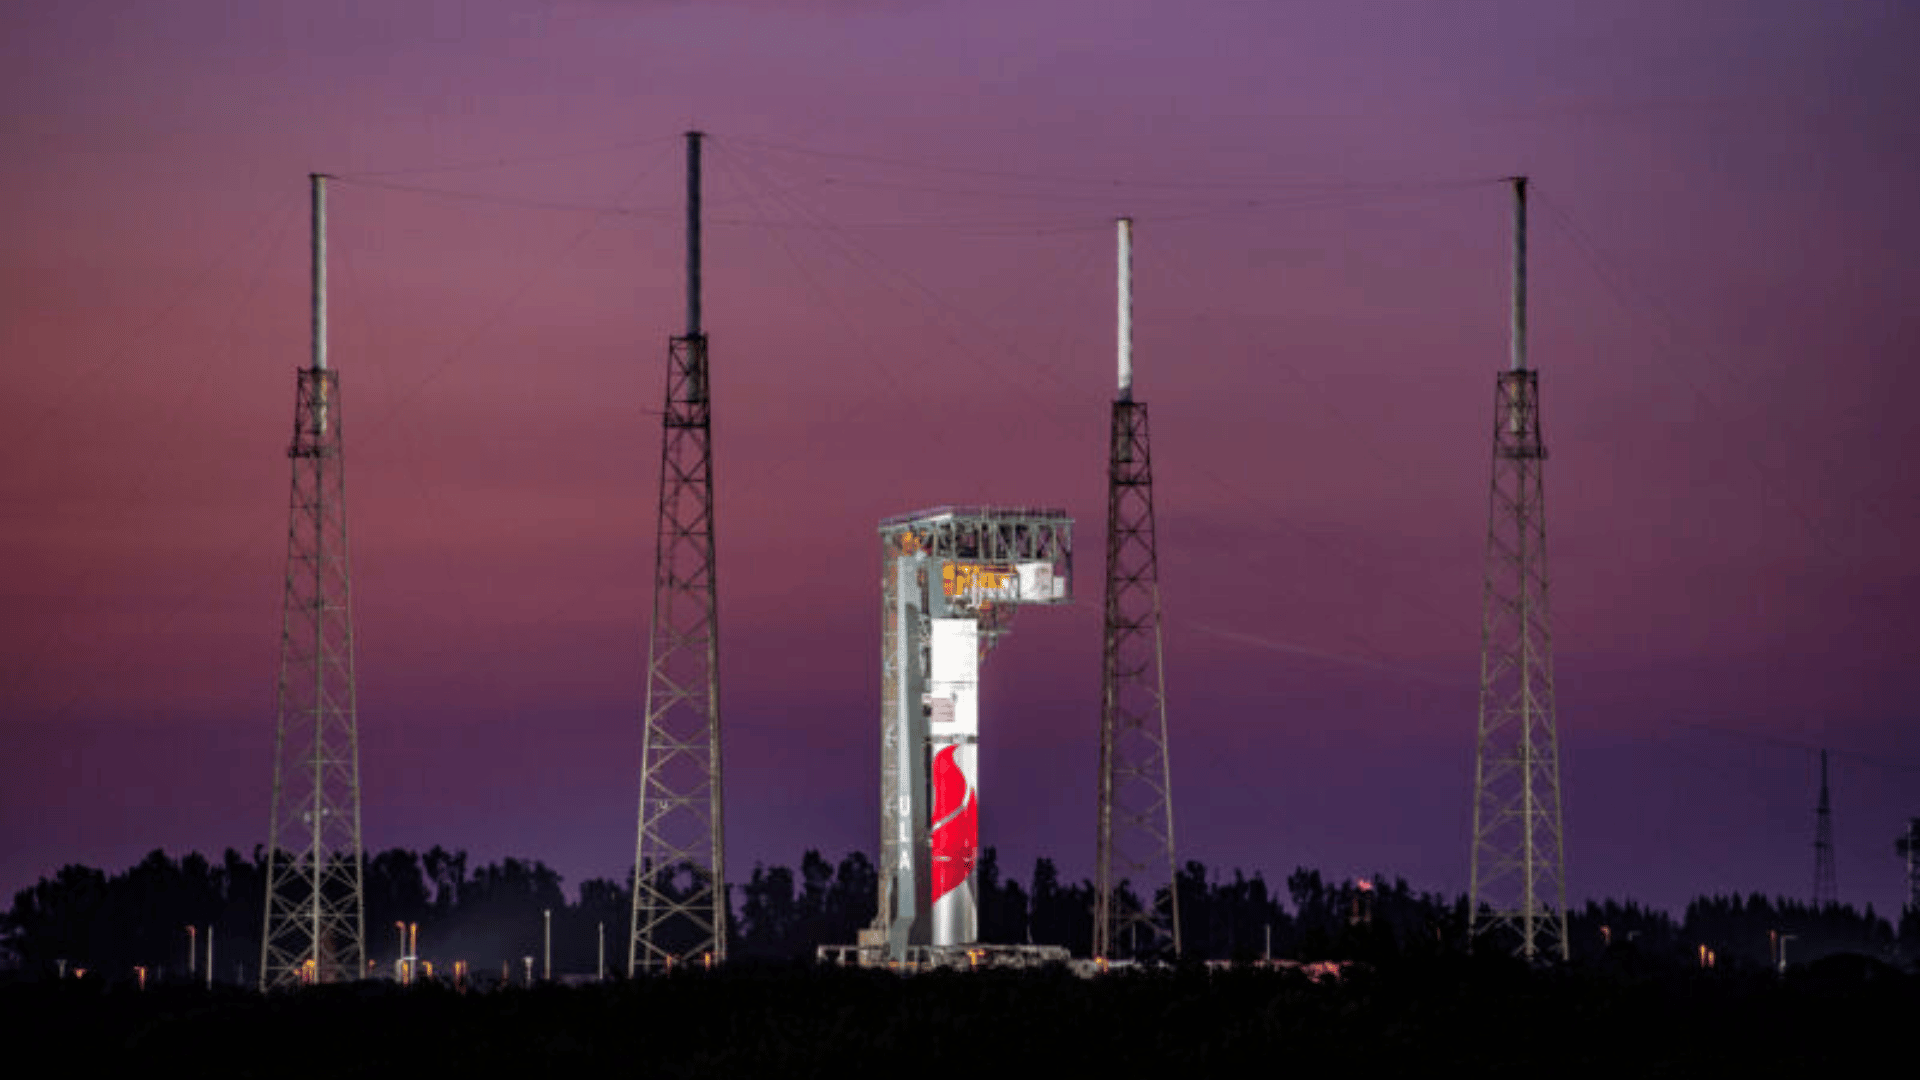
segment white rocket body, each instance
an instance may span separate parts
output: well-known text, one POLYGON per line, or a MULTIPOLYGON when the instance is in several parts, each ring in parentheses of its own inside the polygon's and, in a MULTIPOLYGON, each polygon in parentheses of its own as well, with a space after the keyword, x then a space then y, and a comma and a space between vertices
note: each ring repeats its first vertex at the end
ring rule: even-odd
POLYGON ((931 619, 928 695, 931 780, 929 830, 932 910, 929 936, 933 945, 965 945, 978 940, 978 902, 974 870, 979 838, 977 771, 979 630, 974 618, 931 619))

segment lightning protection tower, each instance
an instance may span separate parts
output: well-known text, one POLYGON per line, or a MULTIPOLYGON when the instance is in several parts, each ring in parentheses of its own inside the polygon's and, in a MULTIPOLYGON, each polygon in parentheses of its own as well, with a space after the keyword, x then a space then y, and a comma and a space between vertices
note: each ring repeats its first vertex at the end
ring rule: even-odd
POLYGON ((1526 178, 1512 179, 1514 226, 1510 369, 1497 375, 1490 506, 1483 595, 1482 665, 1474 795, 1469 899, 1474 945, 1505 948, 1526 959, 1568 958, 1561 792, 1554 692, 1542 468, 1546 455, 1540 424, 1537 372, 1528 368, 1526 354, 1526 178))
POLYGON ((1813 882, 1813 904, 1817 910, 1837 902, 1837 886, 1833 846, 1830 798, 1828 779, 1828 753, 1822 749, 1820 758, 1821 780, 1816 815, 1816 826, 1814 843, 1815 863, 1813 882))
POLYGON ((325 176, 312 175, 312 366, 297 372, 288 547, 260 982, 262 990, 356 979, 365 972, 365 940, 355 684, 338 376, 327 364, 325 176))
POLYGON ((1906 904, 1910 908, 1920 912, 1920 818, 1911 818, 1906 832, 1896 840, 1896 852, 1905 858, 1907 895, 1906 904))
POLYGON ((1131 218, 1117 221, 1118 260, 1117 321, 1118 387, 1112 410, 1107 518, 1095 910, 1093 952, 1094 958, 1178 956, 1181 948, 1169 765, 1162 637, 1147 406, 1132 396, 1131 218))
POLYGON ((670 341, 663 424, 653 612, 649 642, 629 963, 630 976, 686 962, 723 962, 727 941, 714 514, 707 339, 701 326, 700 159, 702 132, 687 132, 687 332, 670 341))

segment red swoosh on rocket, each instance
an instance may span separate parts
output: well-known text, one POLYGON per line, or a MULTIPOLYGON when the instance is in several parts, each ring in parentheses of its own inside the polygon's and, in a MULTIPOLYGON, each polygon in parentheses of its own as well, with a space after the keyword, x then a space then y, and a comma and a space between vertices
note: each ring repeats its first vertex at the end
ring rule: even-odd
POLYGON ((977 803, 966 776, 954 758, 958 747, 948 746, 936 755, 932 766, 934 827, 931 832, 932 874, 932 897, 936 900, 961 885, 973 872, 977 851, 977 803))

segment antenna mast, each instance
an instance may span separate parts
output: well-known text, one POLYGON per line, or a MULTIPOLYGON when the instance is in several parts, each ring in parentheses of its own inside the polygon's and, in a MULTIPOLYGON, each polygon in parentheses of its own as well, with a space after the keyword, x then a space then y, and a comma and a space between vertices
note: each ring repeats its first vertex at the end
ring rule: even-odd
POLYGON ((629 963, 630 976, 679 964, 724 962, 727 938, 714 514, 707 342, 701 322, 700 174, 701 132, 689 131, 687 137, 687 332, 670 340, 663 427, 653 611, 649 642, 629 963))
POLYGON ((1527 959, 1568 958, 1561 792, 1556 722, 1542 467, 1547 455, 1539 421, 1538 372, 1526 366, 1526 177, 1514 177, 1512 182, 1514 234, 1510 369, 1497 375, 1492 473, 1484 583, 1481 683, 1473 808, 1469 901, 1473 943, 1495 943, 1527 959))
POLYGON ((1103 687, 1099 759, 1096 887, 1093 954, 1096 958, 1178 956, 1181 950, 1165 698, 1163 650, 1147 405, 1133 398, 1132 303, 1132 219, 1117 220, 1117 339, 1118 381, 1111 422, 1102 677, 1103 687))
POLYGON ((314 983, 349 981, 364 976, 365 940, 356 707, 348 551, 337 372, 327 368, 325 175, 313 174, 312 186, 312 366, 297 372, 288 545, 260 982, 262 990, 314 983))
POLYGON ((1816 910, 1837 903, 1837 885, 1833 847, 1830 796, 1828 781, 1828 752, 1823 749, 1820 756, 1821 778, 1819 797, 1816 811, 1815 864, 1813 887, 1813 903, 1816 910))
POLYGON ((1906 832, 1896 840, 1896 850, 1905 860, 1907 891, 1906 907, 1920 915, 1920 816, 1909 820, 1906 832))

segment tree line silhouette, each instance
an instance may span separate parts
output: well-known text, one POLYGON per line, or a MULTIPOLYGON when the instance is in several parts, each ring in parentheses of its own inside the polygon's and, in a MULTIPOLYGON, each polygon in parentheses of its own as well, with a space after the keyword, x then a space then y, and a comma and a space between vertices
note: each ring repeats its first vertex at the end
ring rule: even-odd
MULTIPOLYGON (((0 961, 27 978, 83 970, 111 979, 126 979, 137 965, 162 982, 185 980, 192 948, 197 979, 205 979, 209 936, 217 982, 248 985, 257 975, 265 877, 264 851, 247 856, 228 848, 217 862, 194 852, 176 860, 157 850, 120 874, 72 864, 16 894, 0 922, 0 961)), ((587 878, 570 899, 558 873, 539 861, 513 858, 472 866, 467 853, 435 846, 424 853, 394 848, 364 856, 367 954, 377 974, 390 974, 406 947, 402 927, 417 927, 418 956, 448 969, 460 959, 477 975, 522 979, 527 958, 541 958, 550 918, 554 973, 579 976, 625 972, 631 909, 630 879, 587 878)), ((1177 873, 1185 960, 1354 959, 1374 962, 1465 953, 1469 918, 1466 898, 1413 890, 1404 879, 1330 881, 1315 870, 1297 868, 1277 891, 1259 873, 1222 876, 1191 860, 1177 873)), ((1757 969, 1845 952, 1910 963, 1920 959, 1920 910, 1908 908, 1896 928, 1872 910, 1752 895, 1700 896, 1679 917, 1632 902, 1598 901, 1569 911, 1569 935, 1576 961, 1629 958, 1655 964, 1757 969)), ((834 862, 809 849, 797 867, 756 865, 745 881, 731 885, 730 958, 784 963, 811 959, 817 945, 850 943, 873 916, 878 869, 858 850, 834 862)), ((1038 858, 1025 884, 1002 871, 995 848, 986 848, 976 869, 983 940, 1058 945, 1085 956, 1092 938, 1093 884, 1064 881, 1052 859, 1038 858)), ((665 871, 666 880, 690 883, 683 866, 665 871)))

